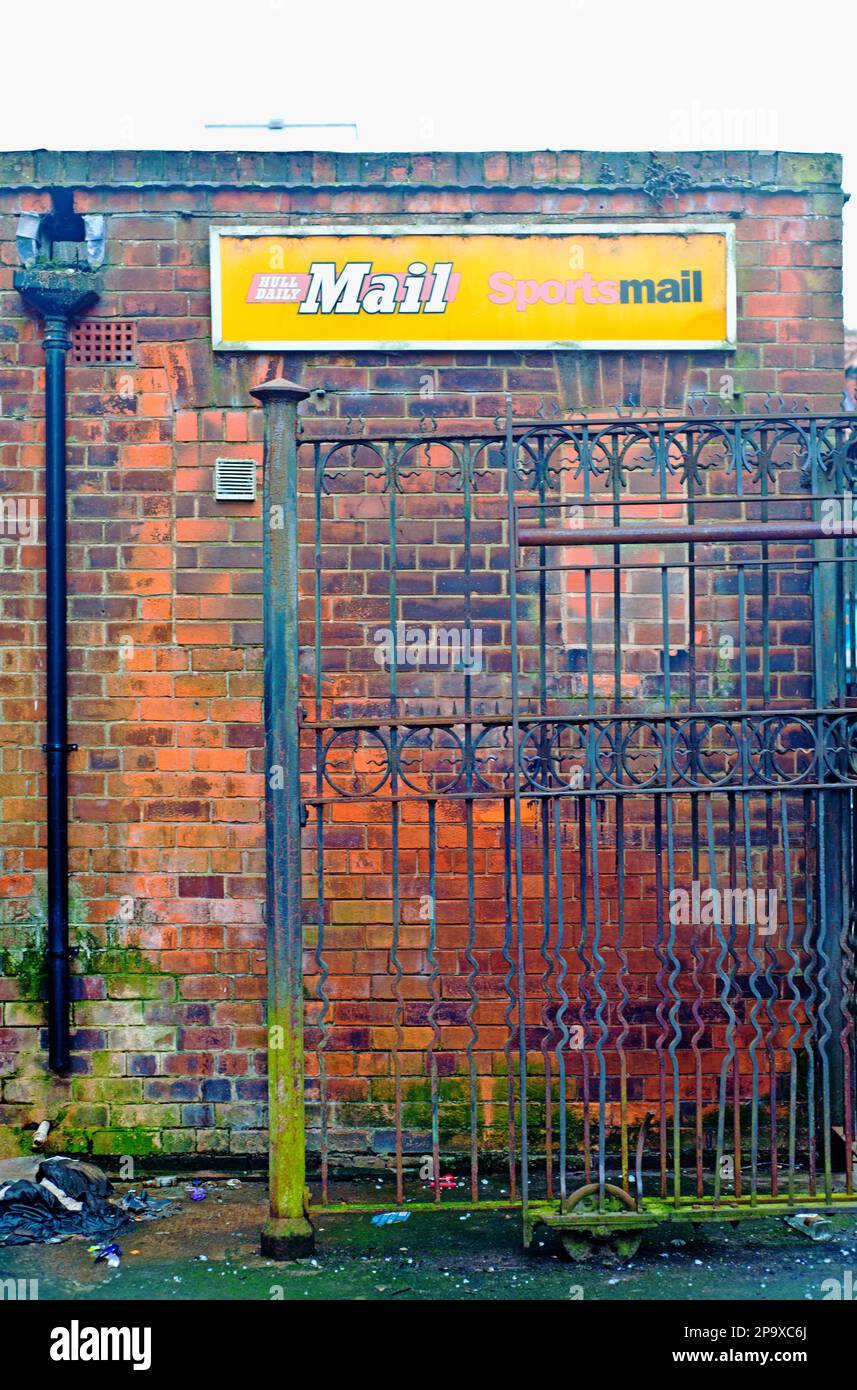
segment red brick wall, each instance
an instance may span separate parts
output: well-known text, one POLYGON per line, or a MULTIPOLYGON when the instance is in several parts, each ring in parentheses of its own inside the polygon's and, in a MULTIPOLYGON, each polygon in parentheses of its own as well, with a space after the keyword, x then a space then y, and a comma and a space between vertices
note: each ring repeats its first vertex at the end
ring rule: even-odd
POLYGON ((264 1150, 264 972, 259 508, 215 503, 211 473, 218 455, 261 458, 259 412, 248 408, 248 387, 279 372, 334 394, 309 433, 344 428, 349 413, 415 430, 428 405, 418 392, 426 370, 435 376, 431 413, 455 427, 492 421, 509 390, 521 414, 552 401, 563 407, 667 406, 681 413, 693 392, 719 393, 730 375, 741 409, 753 411, 771 391, 829 410, 840 403, 842 355, 840 163, 832 156, 721 154, 660 156, 684 171, 684 191, 660 201, 649 156, 608 154, 377 155, 37 154, 0 155, 0 494, 43 495, 42 353, 39 326, 12 288, 17 217, 22 210, 48 208, 50 185, 74 186, 77 209, 107 214, 106 292, 93 314, 137 321, 137 359, 133 367, 69 367, 70 736, 80 747, 71 757, 71 860, 76 949, 72 1076, 60 1080, 46 1073, 40 979, 45 855, 43 756, 43 548, 1 536, 0 605, 0 899, 0 1081, 6 1146, 18 1144, 22 1128, 48 1115, 62 1145, 105 1153, 264 1150), (738 353, 526 353, 213 355, 210 348, 208 228, 213 223, 500 219, 711 219, 737 221, 739 314, 738 353))

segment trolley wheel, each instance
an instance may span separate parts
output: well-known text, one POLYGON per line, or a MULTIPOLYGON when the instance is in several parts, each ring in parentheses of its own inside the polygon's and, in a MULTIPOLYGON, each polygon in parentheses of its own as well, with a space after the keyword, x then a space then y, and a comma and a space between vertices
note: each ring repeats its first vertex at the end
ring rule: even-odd
POLYGON ((639 1230, 624 1232, 614 1231, 605 1237, 595 1233, 579 1232, 564 1232, 561 1238, 564 1249, 569 1259, 580 1263, 596 1259, 613 1258, 624 1261, 632 1259, 637 1253, 641 1245, 643 1233, 639 1230))
MULTIPOLYGON (((643 1232, 638 1227, 626 1231, 619 1226, 606 1224, 602 1226, 589 1226, 574 1230, 563 1229, 561 1233, 562 1244, 568 1257, 577 1262, 598 1258, 611 1257, 622 1260, 632 1259, 639 1249, 643 1232)), ((598 1196, 599 1192, 598 1184, 588 1184, 572 1194, 564 1205, 564 1212, 595 1213, 601 1210, 613 1212, 625 1209, 636 1211, 636 1204, 632 1196, 623 1189, 611 1184, 605 1185, 605 1197, 603 1206, 599 1208, 598 1196)))
POLYGON ((596 1253, 596 1241, 584 1232, 564 1232, 561 1238, 563 1247, 568 1258, 576 1262, 582 1263, 594 1258, 596 1253))

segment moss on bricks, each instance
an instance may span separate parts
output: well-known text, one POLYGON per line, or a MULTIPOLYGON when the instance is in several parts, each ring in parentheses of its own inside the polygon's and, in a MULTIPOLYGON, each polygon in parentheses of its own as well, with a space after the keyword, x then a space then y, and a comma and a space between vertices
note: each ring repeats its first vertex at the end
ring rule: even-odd
POLYGON ((45 961, 40 939, 38 944, 17 949, 13 948, 0 950, 0 975, 6 978, 15 979, 22 999, 37 1001, 44 997, 46 977, 45 961))
POLYGON ((92 1153, 96 1155, 124 1155, 143 1156, 162 1151, 161 1137, 157 1132, 134 1127, 128 1127, 120 1129, 107 1129, 95 1131, 92 1135, 92 1153))
POLYGON ((155 965, 138 947, 120 943, 115 938, 118 924, 107 923, 105 939, 101 941, 90 929, 83 929, 73 933, 73 947, 80 973, 127 979, 131 977, 160 975, 155 965))
MULTIPOLYGON (((100 975, 105 977, 108 996, 114 998, 168 999, 176 996, 176 983, 173 977, 158 970, 153 960, 137 947, 119 941, 119 929, 127 925, 116 921, 105 924, 103 936, 90 928, 87 922, 87 907, 79 887, 72 878, 69 887, 69 918, 73 973, 77 975, 100 975)), ((47 908, 46 875, 37 875, 32 892, 27 899, 8 899, 0 904, 0 974, 17 982, 20 1000, 34 1002, 45 999, 47 982, 45 959, 47 908)))
POLYGON ((108 1049, 90 1051, 91 1077, 96 1078, 104 1078, 112 1076, 125 1076, 124 1059, 108 1049))
POLYGON ((61 1126, 51 1132, 51 1151, 66 1154, 76 1154, 87 1155, 93 1152, 91 1137, 87 1130, 78 1130, 61 1126))
POLYGON ((0 1129, 0 1159, 15 1157, 32 1153, 32 1132, 28 1132, 21 1127, 10 1125, 3 1125, 0 1129))
POLYGON ((144 999, 159 999, 164 1000, 176 998, 177 988, 175 979, 168 975, 152 975, 141 969, 133 973, 127 973, 105 976, 105 983, 108 999, 113 1000, 144 999))
POLYGON ((172 1154, 191 1153, 195 1151, 196 1147, 195 1130, 168 1129, 163 1133, 161 1141, 161 1149, 164 1154, 172 1154))

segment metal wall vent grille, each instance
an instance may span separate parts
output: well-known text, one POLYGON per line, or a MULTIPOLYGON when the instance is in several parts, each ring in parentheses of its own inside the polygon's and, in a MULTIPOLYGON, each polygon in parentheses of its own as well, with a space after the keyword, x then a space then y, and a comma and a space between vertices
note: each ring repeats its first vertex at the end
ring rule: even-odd
POLYGON ((131 321, 99 319, 87 319, 73 326, 71 333, 71 360, 73 364, 88 365, 131 364, 135 362, 135 347, 136 343, 135 324, 131 321))
POLYGON ((256 464, 254 460, 221 458, 215 461, 215 500, 227 502, 256 501, 256 464))

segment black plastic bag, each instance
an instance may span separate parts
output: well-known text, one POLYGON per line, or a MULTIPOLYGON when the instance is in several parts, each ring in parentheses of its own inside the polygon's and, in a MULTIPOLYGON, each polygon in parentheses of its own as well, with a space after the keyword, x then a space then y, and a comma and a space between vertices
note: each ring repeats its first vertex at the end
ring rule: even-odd
POLYGON ((100 1236, 117 1231, 129 1223, 130 1214, 109 1200, 110 1184, 104 1174, 89 1164, 66 1158, 53 1158, 42 1161, 37 1168, 34 1180, 21 1179, 0 1185, 0 1245, 43 1243, 73 1235, 100 1236))

